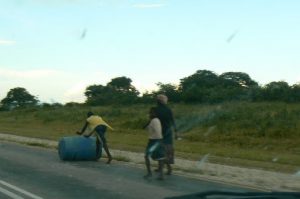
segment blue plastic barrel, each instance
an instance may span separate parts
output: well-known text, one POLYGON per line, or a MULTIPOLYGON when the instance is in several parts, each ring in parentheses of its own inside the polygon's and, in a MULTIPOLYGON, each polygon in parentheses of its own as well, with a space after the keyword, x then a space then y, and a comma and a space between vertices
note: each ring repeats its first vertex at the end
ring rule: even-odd
POLYGON ((77 161, 82 160, 95 160, 100 158, 102 154, 102 146, 100 142, 99 150, 97 153, 96 148, 96 139, 95 137, 91 137, 87 138, 82 136, 72 136, 70 137, 64 137, 60 139, 58 147, 58 151, 60 159, 63 160, 77 161))

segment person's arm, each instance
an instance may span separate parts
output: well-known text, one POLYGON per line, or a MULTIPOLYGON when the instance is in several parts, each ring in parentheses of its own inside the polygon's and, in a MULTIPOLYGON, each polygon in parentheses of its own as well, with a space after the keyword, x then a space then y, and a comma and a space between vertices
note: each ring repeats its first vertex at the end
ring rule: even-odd
POLYGON ((87 135, 84 135, 84 137, 88 138, 89 137, 93 134, 93 131, 87 135))
POLYGON ((175 136, 176 141, 178 138, 179 140, 179 134, 178 133, 176 124, 174 118, 173 113, 170 109, 171 120, 171 124, 173 128, 175 136))
POLYGON ((88 121, 87 123, 86 121, 81 131, 77 131, 78 136, 79 135, 82 135, 85 131, 88 125, 88 121))
POLYGON ((151 121, 150 119, 143 127, 143 129, 146 129, 147 127, 147 125, 148 127, 151 121))

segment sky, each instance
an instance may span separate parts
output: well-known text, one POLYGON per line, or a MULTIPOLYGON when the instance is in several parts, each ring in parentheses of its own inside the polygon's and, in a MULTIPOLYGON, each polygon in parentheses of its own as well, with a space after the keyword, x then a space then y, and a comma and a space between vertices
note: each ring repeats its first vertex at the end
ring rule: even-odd
POLYGON ((124 76, 130 77, 134 86, 142 92, 154 90, 157 82, 178 84, 181 79, 203 69, 210 70, 220 74, 227 72, 244 72, 263 86, 272 81, 286 81, 292 85, 300 82, 300 61, 299 57, 300 43, 300 1, 296 0, 162 0, 0 0, 0 99, 4 98, 9 90, 16 87, 24 87, 43 102, 58 102, 63 103, 72 101, 81 102, 85 100, 84 91, 87 86, 95 84, 105 84, 115 77, 124 76))

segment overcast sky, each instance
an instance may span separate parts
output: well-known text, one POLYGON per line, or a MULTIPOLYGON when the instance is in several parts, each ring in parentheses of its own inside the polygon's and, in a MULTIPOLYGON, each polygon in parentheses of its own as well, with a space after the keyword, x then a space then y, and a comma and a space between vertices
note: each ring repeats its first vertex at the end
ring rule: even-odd
POLYGON ((204 69, 211 70, 219 74, 231 71, 245 72, 262 85, 272 81, 286 80, 290 85, 300 82, 300 61, 299 57, 300 43, 300 1, 296 0, 118 0, 0 0, 0 98, 5 97, 10 88, 23 87, 42 101, 55 102, 83 101, 85 87, 92 84, 105 84, 112 78, 119 76, 128 76, 133 80, 133 84, 141 91, 154 89, 157 82, 170 83, 178 83, 181 78, 191 75, 197 70, 204 69))

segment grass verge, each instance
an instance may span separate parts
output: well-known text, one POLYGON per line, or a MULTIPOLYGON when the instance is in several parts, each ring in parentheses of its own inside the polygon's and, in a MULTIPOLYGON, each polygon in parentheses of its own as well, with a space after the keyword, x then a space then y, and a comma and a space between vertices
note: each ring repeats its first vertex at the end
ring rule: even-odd
MULTIPOLYGON (((224 164, 254 168, 260 168, 275 171, 292 173, 297 171, 300 166, 300 135, 299 137, 300 127, 299 121, 300 115, 300 104, 289 104, 275 103, 271 104, 261 103, 241 103, 237 104, 231 103, 216 105, 185 105, 181 104, 171 105, 175 115, 179 130, 184 140, 175 142, 176 154, 177 157, 193 160, 200 160, 203 155, 210 154, 209 161, 213 163, 224 164)), ((81 129, 85 119, 86 111, 91 110, 101 115, 107 122, 113 126, 115 130, 107 132, 107 137, 110 147, 115 149, 139 152, 143 153, 147 142, 147 135, 141 128, 147 120, 147 113, 150 105, 137 105, 126 107, 115 106, 101 107, 64 107, 53 109, 32 109, 16 110, 8 112, 0 112, 0 132, 30 137, 58 140, 62 137, 74 135, 77 130, 81 129)))

